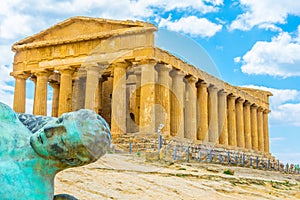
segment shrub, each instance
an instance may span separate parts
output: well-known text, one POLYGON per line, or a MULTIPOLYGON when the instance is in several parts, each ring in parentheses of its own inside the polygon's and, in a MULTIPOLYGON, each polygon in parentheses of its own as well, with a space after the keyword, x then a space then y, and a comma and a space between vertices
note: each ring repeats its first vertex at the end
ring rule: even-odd
POLYGON ((227 170, 224 170, 224 174, 230 175, 234 175, 234 171, 229 169, 225 169, 227 170))

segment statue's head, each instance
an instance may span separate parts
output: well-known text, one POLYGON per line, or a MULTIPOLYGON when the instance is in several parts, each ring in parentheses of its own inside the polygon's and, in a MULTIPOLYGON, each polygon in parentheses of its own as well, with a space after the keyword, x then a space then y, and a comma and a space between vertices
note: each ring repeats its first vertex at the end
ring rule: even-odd
POLYGON ((40 156, 46 159, 56 160, 65 167, 72 167, 84 165, 95 161, 102 156, 103 156, 110 145, 111 140, 111 136, 109 127, 105 120, 94 112, 90 110, 83 109, 78 111, 66 113, 59 118, 54 118, 54 120, 49 122, 41 129, 31 136, 30 143, 35 152, 40 156))

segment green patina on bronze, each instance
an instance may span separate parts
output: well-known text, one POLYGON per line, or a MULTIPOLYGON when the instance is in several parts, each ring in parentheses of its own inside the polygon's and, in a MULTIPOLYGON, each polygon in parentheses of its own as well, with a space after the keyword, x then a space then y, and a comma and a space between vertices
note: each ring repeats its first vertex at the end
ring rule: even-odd
POLYGON ((67 168, 85 165, 95 161, 103 155, 104 155, 111 142, 111 137, 108 124, 101 117, 92 111, 88 110, 81 110, 64 114, 59 118, 50 118, 44 126, 34 133, 23 124, 13 110, 4 104, 0 102, 0 183, 1 187, 0 194, 0 199, 16 199, 46 200, 53 199, 54 189, 54 177, 58 172, 67 168))

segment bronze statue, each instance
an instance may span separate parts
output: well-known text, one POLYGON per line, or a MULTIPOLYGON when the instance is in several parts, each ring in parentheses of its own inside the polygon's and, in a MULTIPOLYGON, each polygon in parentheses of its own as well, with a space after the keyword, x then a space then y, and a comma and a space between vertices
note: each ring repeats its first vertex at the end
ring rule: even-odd
POLYGON ((54 177, 58 172, 67 168, 85 165, 94 162, 99 158, 104 155, 110 145, 111 139, 110 130, 108 125, 103 118, 92 111, 83 109, 78 111, 67 113, 58 118, 46 117, 36 117, 32 115, 17 114, 5 104, 0 103, 0 180, 1 186, 0 195, 0 199, 31 199, 46 200, 53 199, 54 193, 54 177))

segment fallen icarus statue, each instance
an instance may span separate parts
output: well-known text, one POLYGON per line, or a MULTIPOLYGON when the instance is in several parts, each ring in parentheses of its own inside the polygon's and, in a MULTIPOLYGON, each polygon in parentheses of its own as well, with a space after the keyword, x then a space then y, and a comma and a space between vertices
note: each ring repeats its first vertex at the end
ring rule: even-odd
POLYGON ((85 165, 94 162, 106 153, 111 141, 111 137, 109 127, 105 120, 93 111, 84 109, 77 111, 63 114, 60 118, 44 117, 22 114, 17 114, 5 104, 0 103, 0 195, 0 200, 22 200, 52 200, 54 196, 54 178, 57 173, 67 168, 85 165))

